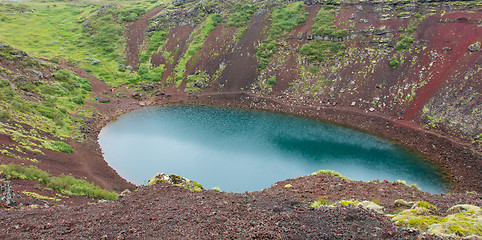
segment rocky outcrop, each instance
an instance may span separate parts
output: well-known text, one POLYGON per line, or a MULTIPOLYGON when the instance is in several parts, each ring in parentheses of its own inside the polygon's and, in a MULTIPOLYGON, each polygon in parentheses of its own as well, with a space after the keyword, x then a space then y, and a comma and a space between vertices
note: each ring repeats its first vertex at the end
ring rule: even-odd
POLYGON ((179 6, 192 2, 196 1, 194 0, 175 0, 171 3, 175 6, 179 6))
POLYGON ((163 182, 182 187, 187 189, 191 191, 200 191, 204 189, 201 184, 198 183, 194 181, 188 179, 184 177, 172 174, 168 175, 163 173, 158 173, 148 181, 148 186, 156 185, 159 182, 163 182))
POLYGON ((0 173, 0 207, 9 207, 13 205, 14 203, 12 199, 13 197, 13 191, 11 185, 11 183, 6 177, 3 173, 0 173))
POLYGON ((481 42, 478 42, 471 44, 468 48, 469 51, 474 52, 479 51, 481 46, 481 42))

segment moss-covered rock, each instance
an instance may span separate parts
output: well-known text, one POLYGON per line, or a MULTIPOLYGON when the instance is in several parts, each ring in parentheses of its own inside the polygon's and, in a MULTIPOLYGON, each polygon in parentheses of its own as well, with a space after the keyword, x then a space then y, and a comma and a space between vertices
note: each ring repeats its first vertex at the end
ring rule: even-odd
POLYGON ((200 191, 204 189, 202 185, 194 181, 188 179, 184 177, 172 174, 168 175, 163 173, 158 173, 148 181, 148 186, 156 185, 159 182, 163 182, 171 184, 178 186, 183 187, 190 191, 200 191))
POLYGON ((322 174, 329 175, 341 178, 341 179, 350 180, 350 179, 337 172, 333 170, 320 170, 316 172, 314 172, 311 174, 309 175, 313 176, 315 175, 322 174))
POLYGON ((411 209, 405 210, 393 216, 392 220, 397 222, 397 224, 416 228, 422 231, 426 231, 432 234, 442 237, 454 239, 458 239, 473 236, 482 237, 482 211, 480 207, 466 204, 453 206, 447 211, 448 215, 446 217, 434 215, 430 212, 436 209, 435 207, 426 202, 421 201, 415 204, 411 209))

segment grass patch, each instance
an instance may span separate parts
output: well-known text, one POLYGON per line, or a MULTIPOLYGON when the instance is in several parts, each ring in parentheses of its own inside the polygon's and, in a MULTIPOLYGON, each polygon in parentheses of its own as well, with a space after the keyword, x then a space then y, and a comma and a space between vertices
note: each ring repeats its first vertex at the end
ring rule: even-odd
POLYGON ((271 25, 269 26, 268 35, 267 37, 256 50, 256 55, 258 59, 258 66, 260 70, 264 70, 269 65, 271 57, 277 52, 277 39, 284 36, 302 23, 304 23, 308 15, 309 14, 304 12, 305 6, 303 2, 293 2, 295 3, 288 4, 273 8, 270 16, 271 21, 271 25))
POLYGON ((241 4, 237 3, 231 10, 231 14, 228 19, 227 22, 227 27, 231 26, 242 27, 246 26, 250 21, 252 16, 255 12, 257 10, 257 6, 256 5, 248 4, 241 4))
POLYGON ((73 148, 69 145, 67 143, 60 141, 56 141, 52 142, 46 142, 45 147, 52 150, 67 153, 73 153, 73 148))
POLYGON ((18 165, 11 164, 9 165, 0 165, 0 169, 7 177, 7 178, 35 180, 53 190, 64 194, 85 196, 91 198, 111 200, 118 198, 116 192, 110 192, 104 189, 102 189, 98 186, 84 180, 74 178, 74 177, 61 174, 60 176, 51 176, 49 173, 42 170, 35 166, 26 167, 18 165))
POLYGON ((304 55, 308 61, 313 62, 323 62, 328 59, 330 59, 335 56, 341 56, 346 48, 345 44, 338 42, 315 40, 308 43, 304 44, 300 50, 300 54, 304 55))
MULTIPOLYGON (((344 43, 329 41, 315 40, 303 45, 299 51, 301 55, 305 56, 308 61, 313 62, 324 62, 325 60, 333 58, 335 56, 341 57, 346 47, 344 43)), ((350 35, 350 30, 347 29, 337 30, 334 24, 335 20, 334 16, 335 12, 338 8, 330 5, 324 5, 319 11, 313 21, 315 22, 312 28, 312 33, 314 36, 329 37, 344 37, 350 35)))
POLYGON ((175 75, 174 80, 176 87, 179 87, 183 81, 187 63, 191 58, 193 56, 201 49, 204 42, 208 36, 214 29, 222 20, 221 15, 217 14, 210 14, 206 19, 204 23, 198 31, 195 31, 192 35, 192 40, 186 52, 180 60, 176 66, 174 70, 175 75))

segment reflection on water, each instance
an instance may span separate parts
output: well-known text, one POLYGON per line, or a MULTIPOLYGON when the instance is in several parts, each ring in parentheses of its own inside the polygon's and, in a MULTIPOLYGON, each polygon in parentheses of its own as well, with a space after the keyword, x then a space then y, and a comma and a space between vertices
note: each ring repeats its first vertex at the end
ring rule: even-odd
POLYGON ((106 161, 126 179, 136 184, 142 184, 157 172, 174 173, 199 182, 206 188, 219 187, 224 191, 241 192, 259 190, 268 187, 278 181, 299 176, 303 176, 322 169, 329 169, 337 171, 350 178, 360 180, 405 180, 410 184, 415 183, 423 190, 435 193, 445 192, 448 185, 439 170, 420 155, 382 138, 351 129, 310 119, 283 114, 213 107, 185 105, 149 108, 123 115, 109 124, 100 132, 99 139, 106 161))

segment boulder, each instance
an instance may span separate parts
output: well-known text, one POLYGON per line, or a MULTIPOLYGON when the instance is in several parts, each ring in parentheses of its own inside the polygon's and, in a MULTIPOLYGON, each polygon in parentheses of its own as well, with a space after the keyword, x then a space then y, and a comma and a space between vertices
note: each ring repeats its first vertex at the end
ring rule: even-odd
POLYGON ((471 44, 468 48, 469 51, 474 52, 479 51, 481 47, 481 42, 478 42, 471 44))
POLYGON ((150 83, 143 85, 142 88, 144 91, 149 91, 155 88, 155 85, 153 83, 150 83))
POLYGON ((194 181, 188 179, 184 177, 172 174, 168 175, 163 173, 158 173, 148 181, 148 186, 156 185, 159 182, 163 182, 182 187, 186 188, 187 190, 194 191, 200 191, 204 189, 200 184, 194 181))
POLYGON ((143 93, 137 92, 136 92, 132 94, 132 98, 136 99, 137 100, 141 100, 143 96, 143 93))
POLYGON ((445 53, 452 50, 453 49, 449 47, 445 47, 441 50, 445 53))
POLYGON ((481 214, 482 213, 482 209, 480 207, 468 204, 461 204, 453 206, 447 210, 447 214, 454 214, 471 211, 481 214))

